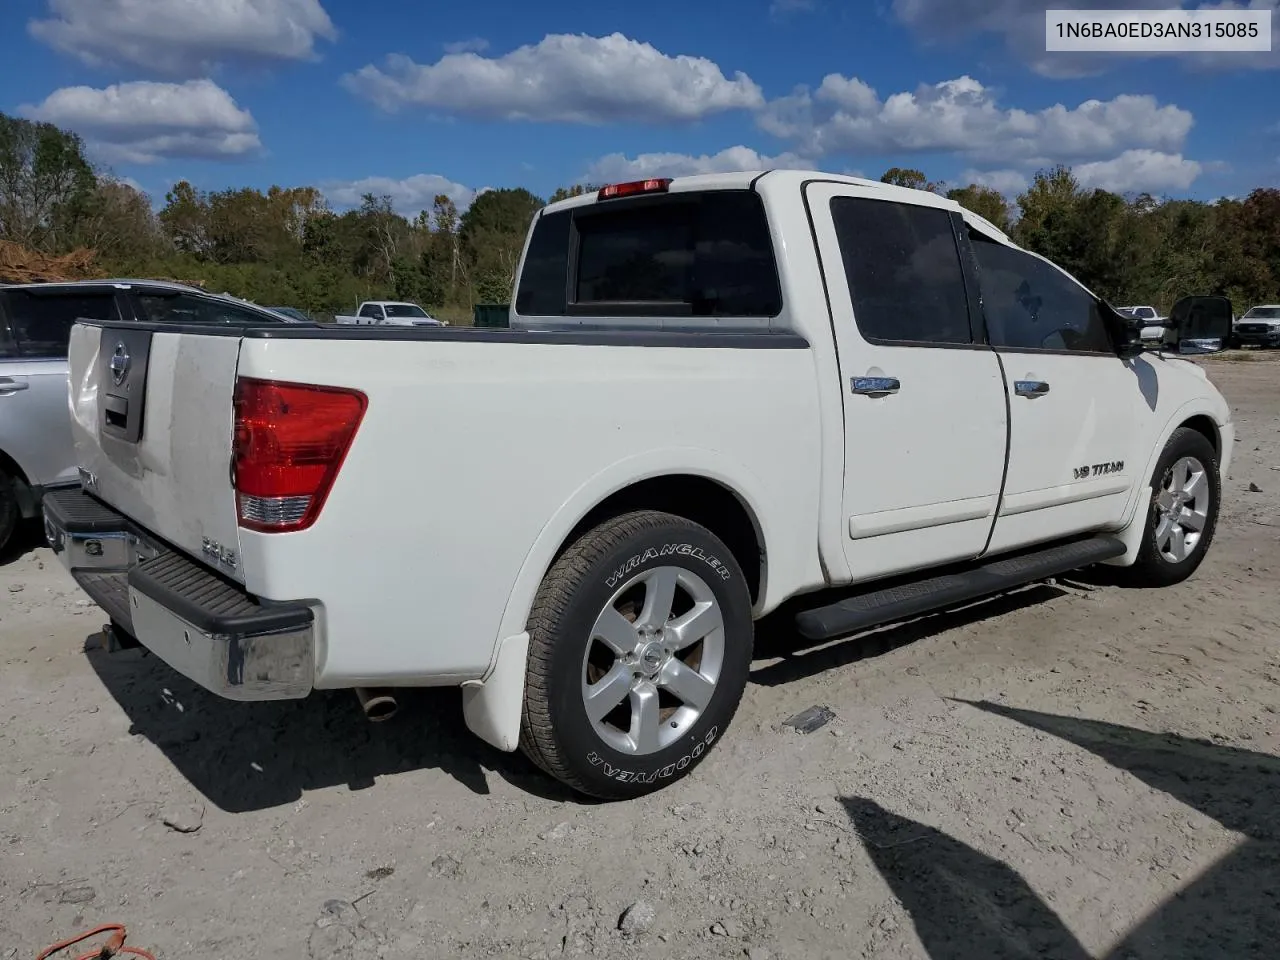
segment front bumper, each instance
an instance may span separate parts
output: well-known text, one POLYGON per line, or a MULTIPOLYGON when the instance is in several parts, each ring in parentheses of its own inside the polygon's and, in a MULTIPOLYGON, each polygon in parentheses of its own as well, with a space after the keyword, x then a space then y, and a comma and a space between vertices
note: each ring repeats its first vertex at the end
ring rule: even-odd
POLYGON ((1233 331, 1233 336, 1240 345, 1263 346, 1275 347, 1280 345, 1280 329, 1269 329, 1264 331, 1256 330, 1244 331, 1237 329, 1233 331))
POLYGON ((79 488, 50 491, 43 499, 45 535, 52 549, 85 593, 150 651, 197 684, 224 698, 245 701, 304 698, 312 689, 315 672, 315 626, 313 610, 305 604, 261 600, 166 545, 79 488))

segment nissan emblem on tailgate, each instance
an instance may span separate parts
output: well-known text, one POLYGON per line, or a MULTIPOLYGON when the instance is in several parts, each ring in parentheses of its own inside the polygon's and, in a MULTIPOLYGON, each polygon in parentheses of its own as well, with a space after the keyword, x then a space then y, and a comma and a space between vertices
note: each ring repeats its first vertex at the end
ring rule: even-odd
POLYGON ((118 386, 122 384, 128 375, 130 358, 124 343, 120 341, 115 348, 109 364, 112 377, 114 384, 118 386))

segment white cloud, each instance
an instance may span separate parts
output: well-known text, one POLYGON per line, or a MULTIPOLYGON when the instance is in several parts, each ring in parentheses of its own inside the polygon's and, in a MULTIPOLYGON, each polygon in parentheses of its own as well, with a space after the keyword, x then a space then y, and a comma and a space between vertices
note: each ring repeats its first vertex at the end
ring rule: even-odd
POLYGON ((797 149, 808 154, 956 152, 978 159, 1034 162, 1086 160, 1110 156, 1127 147, 1166 150, 1179 150, 1193 123, 1192 113, 1172 105, 1161 106, 1151 95, 1121 95, 1107 101, 1089 100, 1072 109, 1060 104, 1036 112, 1000 107, 992 90, 968 76, 893 94, 883 100, 864 81, 831 73, 813 93, 804 87, 770 103, 757 119, 762 130, 796 143, 797 149))
POLYGON ((252 115, 239 107, 228 93, 209 79, 175 83, 140 81, 112 85, 102 89, 81 86, 62 88, 51 93, 41 104, 20 106, 19 112, 32 119, 49 122, 79 133, 93 150, 108 162, 149 163, 169 158, 235 159, 260 152, 261 145, 252 115))
POLYGON ((962 172, 957 179, 956 186, 966 186, 973 184, 993 189, 1010 199, 1014 198, 1029 186, 1029 179, 1023 172, 1011 169, 1001 169, 984 171, 969 169, 962 172))
POLYGON ((28 27, 33 37, 93 65, 125 65, 165 76, 188 77, 208 74, 217 64, 227 61, 272 61, 313 59, 317 40, 334 40, 338 34, 319 0, 49 0, 50 18, 29 21, 28 27))
POLYGON ((1205 168, 1201 163, 1185 158, 1179 154, 1171 154, 1142 149, 1126 151, 1113 159, 1082 164, 1073 168, 1073 173, 1082 186, 1107 190, 1119 193, 1181 191, 1187 190, 1205 168))
POLYGON ((1250 69, 1274 69, 1280 66, 1280 0, 1251 0, 1247 3, 1232 2, 1188 3, 1177 0, 1125 0, 1119 7, 1137 9, 1239 9, 1272 10, 1272 52, 1248 53, 1150 53, 1102 54, 1049 52, 1045 50, 1045 9, 1108 9, 1117 7, 1089 0, 978 0, 892 0, 892 12, 898 20, 927 41, 950 41, 968 35, 983 33, 1001 36, 1011 53, 1041 75, 1062 78, 1094 75, 1143 59, 1155 57, 1176 57, 1181 64, 1203 68, 1250 69))
POLYGON ((475 190, 436 174, 417 174, 401 179, 375 176, 349 181, 334 181, 322 185, 322 191, 335 208, 350 208, 360 206, 363 195, 390 196, 393 210, 408 217, 413 217, 423 210, 430 210, 437 195, 443 194, 452 199, 459 211, 465 210, 479 194, 490 188, 475 190))
POLYGON ((588 180, 599 182, 615 182, 659 176, 677 177, 701 174, 773 169, 809 169, 813 167, 809 161, 789 153, 772 157, 763 155, 745 146, 739 145, 722 150, 715 154, 695 156, 676 153, 646 153, 630 158, 620 153, 607 155, 594 162, 588 172, 588 180))
MULTIPOLYGON (((1113 158, 1074 165, 1071 169, 1078 183, 1085 189, 1097 188, 1119 193, 1185 191, 1203 173, 1215 167, 1216 163, 1205 163, 1185 158, 1180 154, 1144 149, 1126 150, 1113 158)), ((1013 200, 1030 185, 1030 177, 1026 171, 1015 169, 978 170, 968 169, 961 172, 956 181, 957 186, 976 184, 992 188, 1013 200)))
POLYGON ((488 49, 490 45, 486 39, 478 37, 444 44, 444 49, 447 54, 458 54, 471 52, 480 53, 488 49))
POLYGON ((603 37, 557 34, 494 58, 473 53, 448 54, 433 64, 422 65, 399 53, 387 57, 383 67, 368 65, 342 79, 345 87, 388 111, 411 106, 424 107, 447 113, 490 118, 584 123, 693 121, 726 110, 759 108, 764 103, 760 89, 744 72, 727 79, 718 65, 705 58, 685 55, 669 56, 649 45, 616 33, 603 37))

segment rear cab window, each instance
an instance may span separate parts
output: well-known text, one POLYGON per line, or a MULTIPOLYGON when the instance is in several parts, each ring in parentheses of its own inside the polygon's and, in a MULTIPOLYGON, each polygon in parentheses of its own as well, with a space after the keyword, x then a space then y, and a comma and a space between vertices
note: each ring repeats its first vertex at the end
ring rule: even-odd
POLYGON ((0 355, 25 359, 66 359, 71 326, 79 319, 116 323, 120 319, 114 292, 62 291, 30 291, 22 289, 4 290, 4 312, 8 330, 8 338, 0 330, 0 355))
POLYGON ((516 298, 516 314, 530 317, 610 317, 773 318, 782 312, 781 288, 769 227, 761 198, 750 190, 718 190, 602 201, 542 215, 536 223, 522 267, 516 298))

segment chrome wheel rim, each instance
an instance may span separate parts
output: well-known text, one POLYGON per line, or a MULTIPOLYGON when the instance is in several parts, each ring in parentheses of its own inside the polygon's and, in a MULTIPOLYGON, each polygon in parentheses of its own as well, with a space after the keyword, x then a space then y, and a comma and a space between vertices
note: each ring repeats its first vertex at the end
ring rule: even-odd
POLYGON ((596 734, 617 752, 638 756, 659 752, 683 736, 700 719, 713 698, 724 662, 725 646, 723 614, 713 591, 699 575, 680 566, 661 566, 639 573, 619 586, 594 622, 583 659, 581 689, 584 708, 596 734))
POLYGON ((1153 508, 1155 512, 1155 544, 1162 557, 1172 563, 1182 562, 1192 553, 1200 541, 1207 524, 1212 494, 1206 468, 1196 457, 1184 456, 1171 465, 1165 473, 1153 498, 1153 508))

